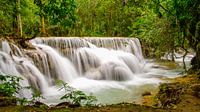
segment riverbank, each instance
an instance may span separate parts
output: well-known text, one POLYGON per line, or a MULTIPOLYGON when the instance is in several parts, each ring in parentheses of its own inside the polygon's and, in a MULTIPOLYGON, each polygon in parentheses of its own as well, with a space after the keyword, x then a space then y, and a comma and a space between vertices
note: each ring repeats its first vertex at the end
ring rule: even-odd
POLYGON ((178 112, 199 112, 200 108, 200 80, 196 74, 191 74, 171 79, 169 83, 165 83, 160 85, 159 89, 157 94, 153 94, 149 95, 143 97, 142 104, 147 106, 156 107, 154 106, 159 107, 165 109, 165 110, 168 109, 171 111, 178 112))

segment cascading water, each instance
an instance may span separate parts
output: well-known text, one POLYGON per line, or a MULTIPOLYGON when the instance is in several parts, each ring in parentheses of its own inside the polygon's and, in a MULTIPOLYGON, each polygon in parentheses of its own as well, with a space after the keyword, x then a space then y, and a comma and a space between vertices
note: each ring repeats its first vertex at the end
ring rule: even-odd
POLYGON ((139 62, 135 56, 129 53, 124 52, 120 51, 110 50, 103 48, 81 48, 79 49, 78 49, 74 57, 75 62, 73 62, 77 65, 78 69, 82 75, 86 74, 87 77, 94 77, 91 79, 108 80, 119 80, 117 81, 125 80, 133 79, 134 73, 138 73, 142 72, 139 62))
POLYGON ((11 43, 5 41, 1 41, 0 52, 0 74, 16 74, 25 78, 26 85, 30 84, 40 90, 46 98, 45 102, 52 103, 56 102, 54 99, 58 98, 62 94, 62 91, 58 91, 55 86, 56 80, 62 80, 68 83, 72 86, 76 88, 84 91, 88 93, 92 92, 98 99, 100 103, 117 103, 127 101, 133 101, 139 98, 142 92, 146 90, 150 90, 157 86, 160 81, 154 78, 145 78, 144 75, 148 73, 148 68, 143 57, 140 43, 138 39, 120 38, 69 38, 59 37, 53 38, 37 38, 29 41, 34 45, 36 49, 28 50, 24 50, 19 48, 11 43), (128 97, 121 97, 121 95, 125 95, 128 97), (111 94, 111 99, 109 99, 111 94))
POLYGON ((52 74, 54 78, 62 80, 66 82, 68 82, 76 78, 77 77, 77 73, 73 65, 72 64, 67 58, 63 57, 57 52, 53 49, 50 47, 46 45, 34 45, 38 48, 44 52, 45 52, 48 58, 48 63, 49 64, 45 65, 47 69, 49 65, 50 73, 51 74, 52 74))

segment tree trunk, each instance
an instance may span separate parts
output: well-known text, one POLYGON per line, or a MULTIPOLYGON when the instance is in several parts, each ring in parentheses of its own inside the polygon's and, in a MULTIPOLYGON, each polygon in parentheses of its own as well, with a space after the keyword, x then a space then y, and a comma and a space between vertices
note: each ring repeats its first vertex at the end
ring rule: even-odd
POLYGON ((41 30, 42 36, 46 36, 45 25, 45 20, 44 16, 41 16, 42 29, 41 30))
POLYGON ((194 39, 196 39, 191 42, 194 42, 190 44, 194 46, 193 47, 196 52, 196 56, 192 59, 191 63, 192 67, 193 70, 197 70, 200 74, 200 20, 196 25, 195 35, 194 39))
POLYGON ((22 37, 23 36, 22 33, 23 35, 22 28, 22 24, 20 10, 20 0, 17 0, 16 6, 17 8, 17 35, 18 37, 22 37))
POLYGON ((21 15, 19 13, 17 17, 18 25, 18 34, 21 38, 23 36, 22 25, 21 15))

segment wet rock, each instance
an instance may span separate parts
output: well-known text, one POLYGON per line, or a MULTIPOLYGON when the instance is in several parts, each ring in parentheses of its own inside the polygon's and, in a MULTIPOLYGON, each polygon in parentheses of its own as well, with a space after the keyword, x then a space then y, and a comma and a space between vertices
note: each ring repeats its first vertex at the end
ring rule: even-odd
POLYGON ((69 102, 63 102, 58 104, 54 107, 59 108, 65 108, 67 107, 74 108, 82 106, 79 104, 73 104, 69 102))
POLYGON ((37 101, 36 101, 33 106, 36 107, 40 107, 38 108, 44 107, 42 108, 47 108, 49 107, 45 104, 41 102, 37 101))
POLYGON ((72 103, 68 102, 63 102, 58 104, 54 107, 58 108, 62 108, 67 107, 72 103))

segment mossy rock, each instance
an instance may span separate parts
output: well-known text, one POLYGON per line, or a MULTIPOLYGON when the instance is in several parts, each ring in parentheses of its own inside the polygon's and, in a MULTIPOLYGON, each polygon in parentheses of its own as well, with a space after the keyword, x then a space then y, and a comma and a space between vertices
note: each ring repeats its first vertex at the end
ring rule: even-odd
POLYGON ((17 99, 14 97, 0 97, 0 107, 11 106, 16 106, 17 104, 17 99))
POLYGON ((181 101, 181 97, 183 93, 184 89, 184 87, 179 83, 164 83, 159 86, 159 91, 156 96, 157 100, 158 100, 157 105, 158 106, 162 108, 172 108, 181 101))

